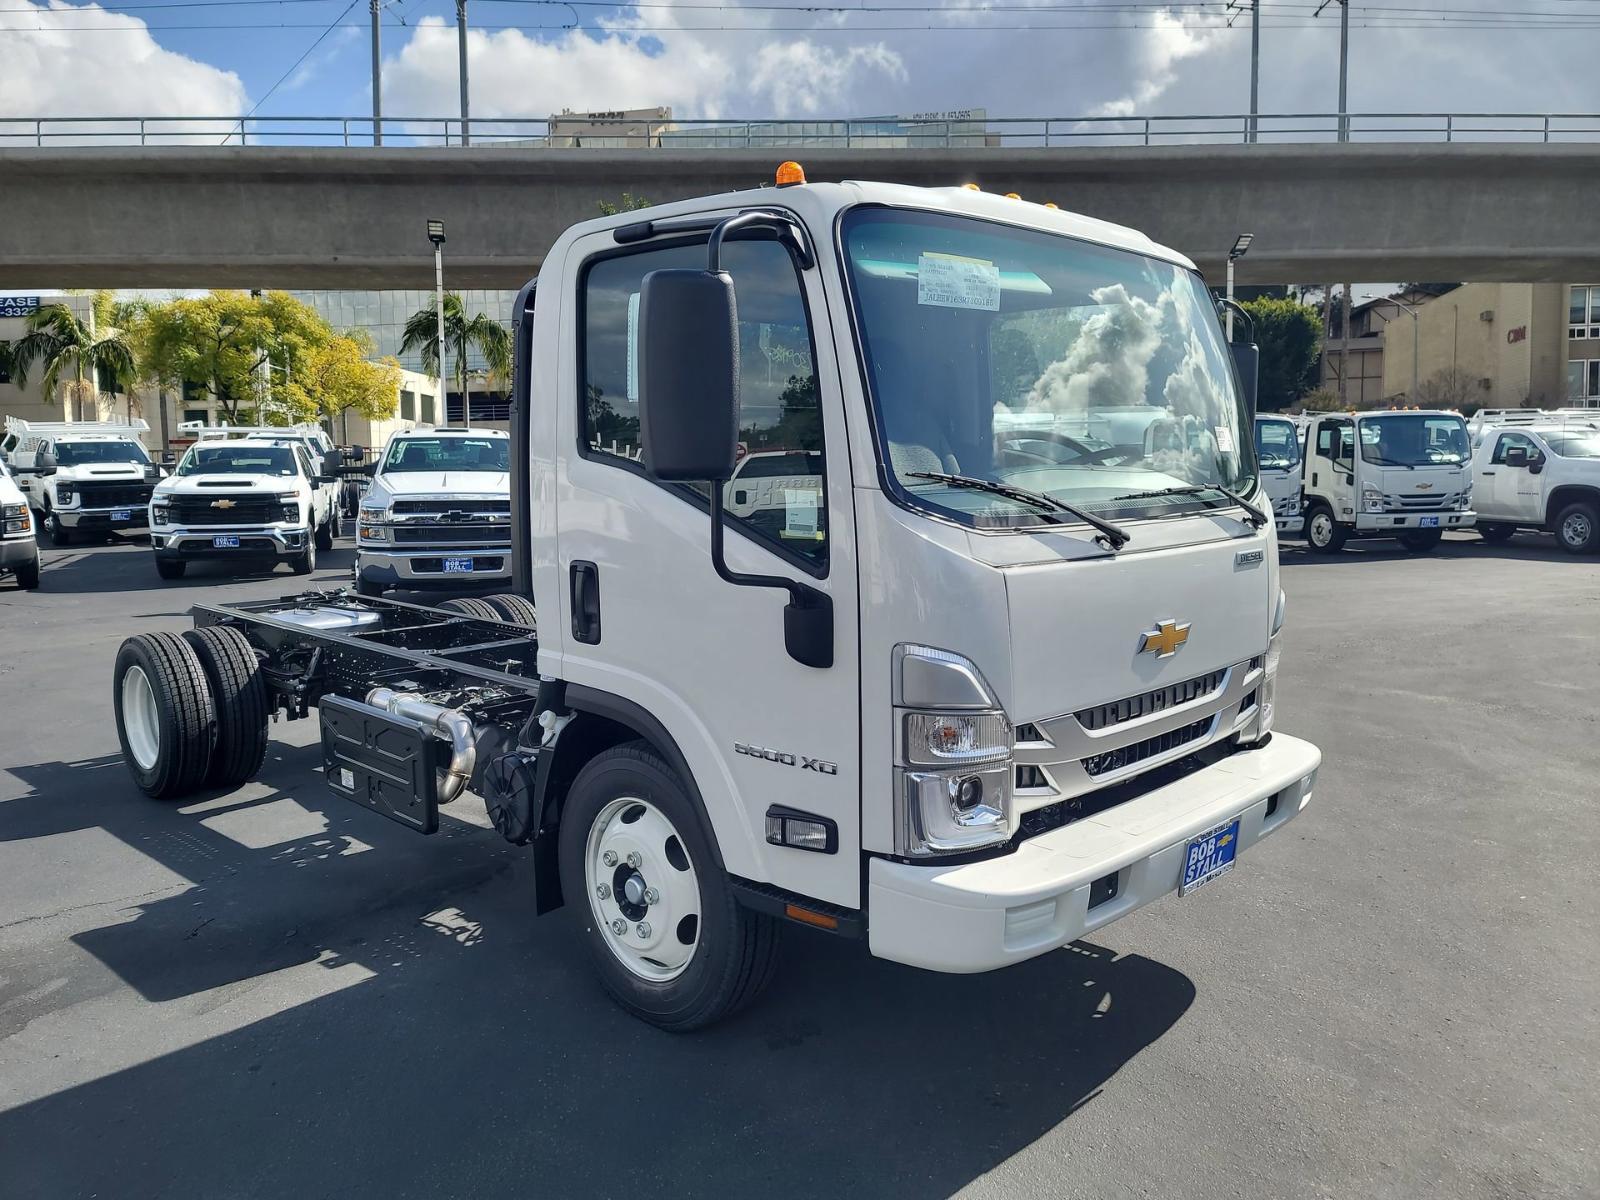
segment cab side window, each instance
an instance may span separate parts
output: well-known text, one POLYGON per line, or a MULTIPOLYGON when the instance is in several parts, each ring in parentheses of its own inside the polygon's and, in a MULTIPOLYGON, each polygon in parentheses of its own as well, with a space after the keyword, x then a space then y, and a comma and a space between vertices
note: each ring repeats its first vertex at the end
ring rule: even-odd
MULTIPOLYGON (((739 456, 734 476, 724 487, 724 504, 730 523, 816 574, 824 574, 827 565, 826 456, 810 323, 797 266, 786 247, 773 240, 741 239, 723 245, 723 264, 735 281, 739 325, 740 367, 739 456)), ((641 472, 637 365, 639 301, 644 275, 665 268, 704 268, 706 250, 703 242, 600 257, 587 266, 580 280, 581 321, 580 434, 586 457, 641 472)), ((707 485, 695 484, 692 489, 707 497, 707 485)))
POLYGON ((1538 448, 1528 436, 1518 433, 1504 433, 1499 436, 1491 458, 1491 464, 1504 464, 1507 450, 1514 447, 1524 448, 1531 460, 1538 452, 1538 448))

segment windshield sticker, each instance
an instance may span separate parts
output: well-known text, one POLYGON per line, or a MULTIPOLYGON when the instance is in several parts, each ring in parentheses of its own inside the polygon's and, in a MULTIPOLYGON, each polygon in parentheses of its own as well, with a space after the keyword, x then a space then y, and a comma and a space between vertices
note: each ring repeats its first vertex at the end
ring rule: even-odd
POLYGON ((819 504, 819 493, 811 489, 801 489, 785 488, 785 524, 781 535, 786 539, 821 541, 821 533, 818 520, 819 504))
POLYGON ((993 262, 938 253, 925 253, 918 256, 918 305, 986 311, 999 311, 1001 294, 1000 273, 993 262))
POLYGON ((1215 438, 1219 452, 1230 454, 1236 453, 1231 430, 1223 426, 1215 426, 1214 431, 1215 438))

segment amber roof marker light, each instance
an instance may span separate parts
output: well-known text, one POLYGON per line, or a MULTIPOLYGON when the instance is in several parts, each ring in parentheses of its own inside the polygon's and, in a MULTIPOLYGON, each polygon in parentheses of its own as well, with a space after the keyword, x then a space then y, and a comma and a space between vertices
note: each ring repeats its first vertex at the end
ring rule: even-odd
POLYGON ((807 182, 803 167, 797 162, 791 160, 781 163, 776 170, 775 177, 776 186, 783 187, 802 185, 807 182))

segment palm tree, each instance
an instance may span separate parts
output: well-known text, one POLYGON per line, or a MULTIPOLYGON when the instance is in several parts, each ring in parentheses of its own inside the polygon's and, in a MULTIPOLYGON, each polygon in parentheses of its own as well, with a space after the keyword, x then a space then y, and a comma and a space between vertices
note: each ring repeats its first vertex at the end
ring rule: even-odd
POLYGON ((37 364, 43 366, 42 387, 47 398, 54 392, 64 373, 71 372, 73 381, 68 386, 81 420, 86 401, 98 399, 100 379, 109 380, 130 391, 137 374, 133 345, 124 331, 114 327, 98 328, 98 321, 86 325, 64 304, 43 305, 27 318, 28 333, 11 348, 11 369, 18 386, 26 386, 27 376, 37 364))
MULTIPOLYGON (((470 349, 476 348, 483 358, 491 376, 504 378, 511 369, 511 339, 507 330, 496 321, 480 312, 468 320, 459 294, 451 292, 444 295, 444 339, 449 352, 455 355, 455 383, 463 399, 464 424, 470 425, 470 401, 467 394, 468 369, 467 358, 470 349)), ((402 355, 418 349, 425 372, 439 375, 438 321, 436 305, 432 304, 412 315, 405 324, 400 350, 402 355)), ((447 397, 440 397, 442 409, 447 397)))

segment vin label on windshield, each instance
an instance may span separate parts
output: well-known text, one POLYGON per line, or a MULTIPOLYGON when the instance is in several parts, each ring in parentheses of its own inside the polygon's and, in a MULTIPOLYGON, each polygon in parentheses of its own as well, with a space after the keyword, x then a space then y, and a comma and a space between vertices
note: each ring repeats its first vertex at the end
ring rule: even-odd
POLYGON ((917 270, 918 288, 917 304, 922 305, 988 311, 999 311, 1001 295, 1000 272, 990 261, 938 253, 919 254, 917 270))

